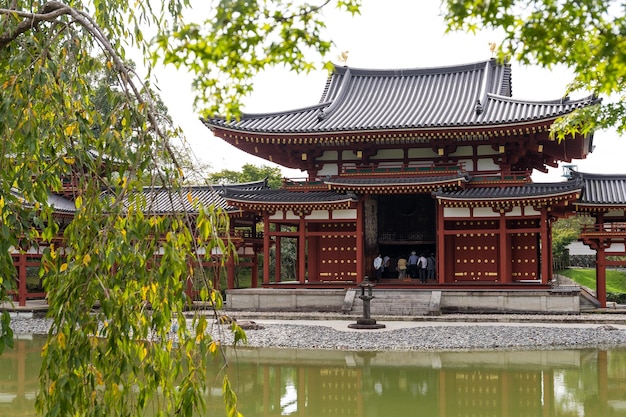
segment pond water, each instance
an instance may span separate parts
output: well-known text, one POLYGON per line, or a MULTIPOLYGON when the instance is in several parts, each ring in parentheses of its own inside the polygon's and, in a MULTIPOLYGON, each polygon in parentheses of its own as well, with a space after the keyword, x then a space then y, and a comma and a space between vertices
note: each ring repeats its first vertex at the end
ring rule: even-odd
MULTIPOLYGON (((419 415, 424 416, 468 416, 511 417, 515 416, 570 417, 576 416, 595 417, 626 416, 626 349, 601 350, 597 349, 543 351, 481 352, 365 352, 244 348, 230 353, 229 377, 238 394, 241 412, 247 417, 268 416, 331 417, 350 416, 359 417, 419 415)), ((6 351, 0 358, 0 417, 35 416, 34 399, 38 388, 39 356, 43 338, 21 338, 16 341, 15 349, 6 351)), ((211 385, 208 415, 215 416, 224 415, 220 391, 221 379, 209 376, 211 385)))

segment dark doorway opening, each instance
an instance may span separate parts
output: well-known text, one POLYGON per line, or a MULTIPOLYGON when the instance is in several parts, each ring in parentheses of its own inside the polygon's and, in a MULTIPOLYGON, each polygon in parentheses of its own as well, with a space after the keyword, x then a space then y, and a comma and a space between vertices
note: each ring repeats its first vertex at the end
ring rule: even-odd
POLYGON ((416 251, 418 255, 422 253, 434 253, 436 233, 436 201, 429 194, 391 195, 378 195, 378 242, 379 250, 382 254, 394 257, 403 256, 408 256, 412 251, 416 251))

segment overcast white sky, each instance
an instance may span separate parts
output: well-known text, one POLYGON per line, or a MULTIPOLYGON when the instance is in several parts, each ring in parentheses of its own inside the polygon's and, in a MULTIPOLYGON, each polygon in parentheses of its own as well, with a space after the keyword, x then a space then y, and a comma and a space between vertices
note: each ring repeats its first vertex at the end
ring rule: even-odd
MULTIPOLYGON (((439 8, 440 0, 364 0, 361 15, 353 17, 330 8, 324 11, 329 37, 335 44, 334 50, 327 58, 338 64, 337 56, 342 51, 349 51, 348 66, 363 68, 412 68, 462 64, 488 59, 491 55, 488 43, 502 40, 496 33, 483 32, 476 35, 464 33, 445 34, 445 24, 439 8)), ((190 87, 190 78, 183 71, 167 68, 156 70, 162 97, 176 123, 181 126, 197 157, 210 165, 214 172, 225 168, 237 170, 245 163, 274 166, 271 162, 249 155, 216 138, 199 120, 192 108, 193 97, 190 87)), ((286 110, 317 104, 321 95, 328 75, 323 70, 299 76, 280 68, 262 73, 257 79, 254 94, 245 100, 245 111, 253 113, 286 110)), ((568 71, 562 68, 548 69, 522 67, 513 61, 512 82, 513 96, 520 99, 544 100, 561 98, 570 79, 568 71)), ((598 131, 594 138, 595 149, 585 160, 572 162, 583 172, 609 173, 626 173, 623 160, 626 155, 626 138, 619 138, 614 131, 598 131)), ((535 181, 561 181, 561 169, 551 169, 549 174, 534 174, 535 181)), ((305 178, 305 173, 293 170, 283 170, 284 176, 305 178)))

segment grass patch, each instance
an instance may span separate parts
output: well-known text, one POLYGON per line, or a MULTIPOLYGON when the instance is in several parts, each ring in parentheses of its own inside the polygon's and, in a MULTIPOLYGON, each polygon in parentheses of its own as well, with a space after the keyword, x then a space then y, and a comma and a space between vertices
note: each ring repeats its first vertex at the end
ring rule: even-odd
MULTIPOLYGON (((622 303, 626 300, 626 272, 617 270, 607 269, 606 272, 606 283, 607 299, 610 301, 614 301, 622 303)), ((558 274, 568 277, 578 284, 596 291, 596 273, 595 269, 577 268, 569 269, 557 271, 558 274)))

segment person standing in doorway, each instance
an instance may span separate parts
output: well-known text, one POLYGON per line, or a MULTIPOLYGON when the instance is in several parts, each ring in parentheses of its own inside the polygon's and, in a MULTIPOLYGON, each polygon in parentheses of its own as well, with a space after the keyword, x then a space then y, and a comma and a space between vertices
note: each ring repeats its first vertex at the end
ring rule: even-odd
POLYGON ((385 278, 391 278, 393 274, 391 274, 390 269, 391 264, 390 261, 390 257, 387 255, 383 257, 383 275, 381 275, 385 278))
POLYGON ((422 283, 426 283, 427 273, 427 259, 424 255, 422 252, 418 260, 419 276, 420 280, 422 283))
POLYGON ((407 265, 407 259, 402 256, 401 255, 398 259, 397 265, 398 273, 398 278, 402 280, 406 279, 407 265))
POLYGON ((381 255, 382 254, 378 254, 376 258, 374 260, 373 264, 375 271, 375 282, 379 282, 382 277, 383 267, 383 259, 381 255))
POLYGON ((435 274, 436 264, 434 254, 430 254, 427 259, 427 280, 436 280, 435 274))
POLYGON ((418 261, 419 259, 415 251, 412 251, 411 254, 408 259, 408 266, 407 268, 408 274, 412 279, 417 278, 418 270, 418 261))

